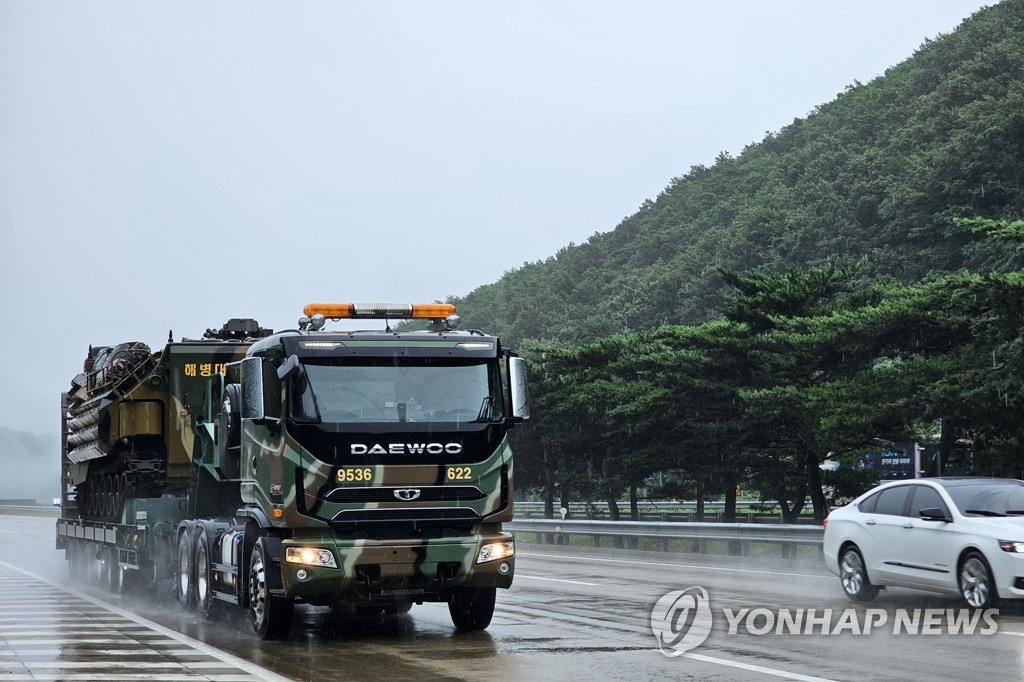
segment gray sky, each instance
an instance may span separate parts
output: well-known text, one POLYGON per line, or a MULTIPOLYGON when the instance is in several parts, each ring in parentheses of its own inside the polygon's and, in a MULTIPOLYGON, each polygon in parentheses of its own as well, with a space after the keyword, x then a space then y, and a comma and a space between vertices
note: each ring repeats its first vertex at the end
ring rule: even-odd
POLYGON ((0 1, 0 352, 5 372, 0 387, 0 426, 41 433, 56 432, 59 394, 80 369, 88 345, 140 340, 159 348, 169 333, 194 337, 232 317, 252 317, 273 328, 291 328, 310 301, 413 302, 466 294, 513 269, 612 228, 695 164, 710 165, 721 150, 734 154, 832 98, 854 80, 869 81, 986 4, 972 0, 802 0, 422 2, 78 2, 0 1))

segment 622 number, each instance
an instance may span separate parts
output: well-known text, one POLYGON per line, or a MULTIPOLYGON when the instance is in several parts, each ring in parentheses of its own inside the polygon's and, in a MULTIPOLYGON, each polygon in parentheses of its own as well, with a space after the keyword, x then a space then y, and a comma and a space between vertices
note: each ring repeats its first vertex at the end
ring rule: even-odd
POLYGON ((456 467, 448 467, 446 473, 447 480, 471 480, 473 477, 472 468, 470 467, 454 466, 456 467))

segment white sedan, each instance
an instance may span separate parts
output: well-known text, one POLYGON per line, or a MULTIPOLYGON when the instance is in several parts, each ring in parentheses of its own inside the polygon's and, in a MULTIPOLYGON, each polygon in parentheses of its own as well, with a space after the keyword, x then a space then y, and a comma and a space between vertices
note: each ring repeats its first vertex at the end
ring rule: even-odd
POLYGON ((999 478, 963 477, 918 479, 881 484, 826 517, 823 546, 824 560, 829 570, 839 576, 845 593, 853 600, 872 600, 879 589, 889 585, 958 594, 970 608, 990 608, 1000 599, 1024 599, 1024 481, 999 478))

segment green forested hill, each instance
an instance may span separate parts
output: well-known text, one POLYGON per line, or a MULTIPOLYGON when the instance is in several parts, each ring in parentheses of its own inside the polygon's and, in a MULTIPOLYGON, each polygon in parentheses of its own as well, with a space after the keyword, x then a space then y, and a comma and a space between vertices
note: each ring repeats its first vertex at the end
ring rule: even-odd
POLYGON ((981 272, 1015 269, 1024 265, 1020 253, 953 226, 952 218, 967 216, 1020 219, 1024 205, 1024 0, 1005 0, 968 18, 952 33, 926 42, 913 56, 868 84, 855 84, 807 116, 745 148, 737 158, 722 153, 712 167, 695 166, 611 231, 593 236, 584 244, 567 246, 546 261, 527 264, 455 301, 466 325, 500 333, 514 343, 529 338, 579 343, 625 330, 652 329, 665 323, 694 325, 720 316, 725 288, 717 268, 740 271, 820 264, 832 253, 852 260, 867 256, 864 278, 912 282, 966 267, 981 272))

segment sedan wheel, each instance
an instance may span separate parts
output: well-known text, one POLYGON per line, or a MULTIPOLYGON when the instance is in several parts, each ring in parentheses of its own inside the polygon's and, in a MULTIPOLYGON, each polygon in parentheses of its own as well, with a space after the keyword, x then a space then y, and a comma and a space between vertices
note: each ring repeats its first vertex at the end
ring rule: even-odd
POLYGON ((987 608, 995 605, 997 597, 990 570, 983 556, 976 552, 971 552, 966 556, 961 565, 959 573, 959 586, 961 595, 965 603, 972 608, 987 608))
POLYGON ((856 548, 851 546, 844 549, 840 556, 839 564, 841 581, 844 591, 849 598, 856 601, 870 601, 876 596, 878 588, 872 585, 868 577, 862 556, 856 548))

